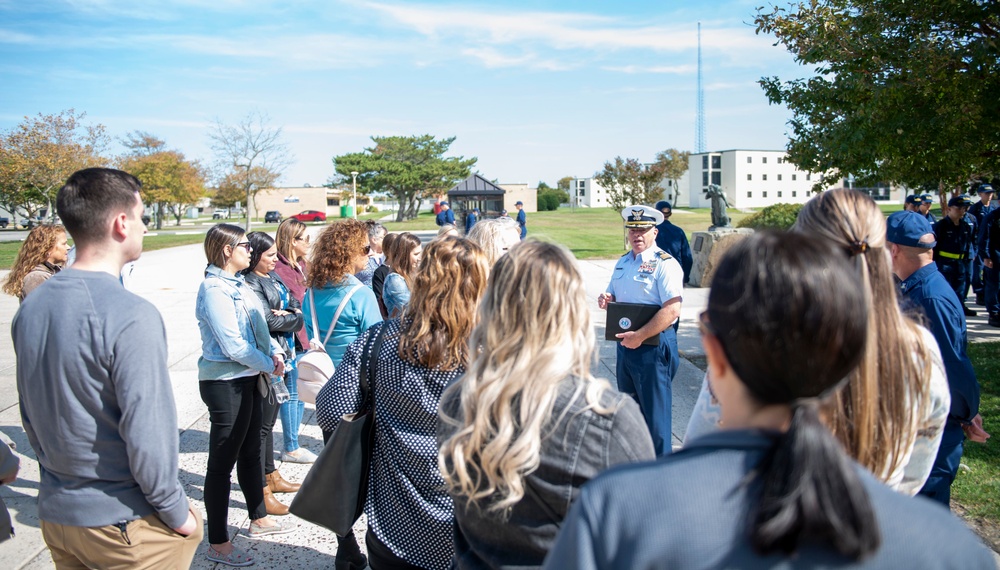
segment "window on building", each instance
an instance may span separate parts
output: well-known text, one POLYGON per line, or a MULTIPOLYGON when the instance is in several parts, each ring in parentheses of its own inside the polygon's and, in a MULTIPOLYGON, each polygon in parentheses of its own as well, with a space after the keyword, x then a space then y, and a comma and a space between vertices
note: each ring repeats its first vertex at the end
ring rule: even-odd
POLYGON ((778 174, 777 176, 777 180, 780 181, 782 180, 782 174, 778 174))
POLYGON ((578 190, 578 196, 583 197, 586 195, 586 192, 584 187, 580 187, 578 190))
POLYGON ((777 191, 777 196, 778 198, 782 198, 782 191, 777 191))
POLYGON ((793 189, 792 193, 792 197, 797 197, 797 191, 794 191, 793 189))
POLYGON ((708 155, 704 155, 703 157, 702 164, 702 168, 707 171, 709 164, 709 159, 708 155))
POLYGON ((767 163, 767 157, 765 156, 766 157, 762 157, 762 163, 765 164, 767 163))
POLYGON ((713 156, 712 157, 712 169, 720 169, 721 167, 721 156, 719 155, 715 155, 713 156))
POLYGON ((747 193, 747 198, 752 198, 752 193, 753 192, 749 191, 747 193))
POLYGON ((763 198, 767 198, 767 191, 763 191, 762 194, 762 196, 763 198))
POLYGON ((709 175, 708 171, 704 171, 703 174, 703 186, 708 186, 709 182, 709 175))
POLYGON ((777 159, 777 163, 780 164, 782 164, 784 161, 783 157, 778 157, 777 159))
POLYGON ((711 175, 712 183, 712 184, 721 185, 721 172, 719 171, 712 171, 711 175))
POLYGON ((808 181, 811 179, 811 174, 807 172, 805 180, 808 181))
POLYGON ((797 180, 797 176, 796 174, 792 174, 792 178, 791 179, 792 181, 796 181, 797 180))
POLYGON ((747 174, 747 180, 750 181, 752 180, 752 174, 747 174))
POLYGON ((763 174, 762 176, 762 180, 765 181, 767 180, 767 174, 763 174))
POLYGON ((747 158, 747 162, 748 164, 752 163, 752 157, 748 156, 747 158))
POLYGON ((673 181, 668 179, 667 182, 666 186, 669 188, 670 187, 672 187, 673 183, 673 181))

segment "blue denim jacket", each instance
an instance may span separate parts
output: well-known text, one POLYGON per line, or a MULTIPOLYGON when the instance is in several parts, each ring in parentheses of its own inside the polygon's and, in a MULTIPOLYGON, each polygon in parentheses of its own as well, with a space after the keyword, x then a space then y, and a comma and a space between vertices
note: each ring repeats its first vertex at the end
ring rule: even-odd
POLYGON ((202 355, 198 362, 199 380, 225 380, 248 376, 261 372, 272 372, 274 367, 271 355, 284 353, 270 335, 261 304, 255 293, 246 285, 243 276, 227 274, 214 265, 209 265, 205 273, 206 277, 199 289, 196 304, 196 313, 202 340, 202 355))

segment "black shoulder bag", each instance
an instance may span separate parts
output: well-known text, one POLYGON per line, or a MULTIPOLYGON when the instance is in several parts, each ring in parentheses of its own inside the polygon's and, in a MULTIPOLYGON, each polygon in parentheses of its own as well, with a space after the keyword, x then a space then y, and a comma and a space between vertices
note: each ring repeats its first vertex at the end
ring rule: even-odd
POLYGON ((377 334, 371 334, 363 352, 359 377, 359 386, 362 398, 361 406, 357 412, 343 415, 335 431, 307 475, 289 508, 292 513, 301 518, 331 530, 341 537, 347 535, 364 510, 367 494, 375 431, 374 383, 379 351, 387 327, 383 322, 377 334))

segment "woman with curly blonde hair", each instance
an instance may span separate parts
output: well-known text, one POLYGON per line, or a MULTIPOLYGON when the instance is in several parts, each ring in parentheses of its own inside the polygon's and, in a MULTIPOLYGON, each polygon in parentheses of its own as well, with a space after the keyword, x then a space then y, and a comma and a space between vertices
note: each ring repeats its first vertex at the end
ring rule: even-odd
POLYGON ((654 459, 655 455, 650 435, 636 401, 614 390, 607 381, 593 377, 590 372, 595 341, 583 280, 571 255, 562 246, 531 241, 518 243, 497 261, 480 307, 479 322, 468 343, 477 350, 465 375, 442 395, 438 439, 441 446, 438 465, 455 504, 455 560, 457 568, 540 567, 580 486, 612 465, 654 459))
POLYGON ((444 237, 429 244, 419 270, 414 277, 411 301, 400 318, 372 328, 349 347, 339 368, 317 399, 317 422, 325 429, 334 430, 345 413, 356 412, 360 405, 359 370, 368 363, 361 361, 365 344, 384 327, 383 341, 378 351, 374 379, 375 439, 366 509, 368 524, 367 546, 372 568, 407 568, 448 569, 454 552, 452 545, 453 522, 452 501, 445 489, 437 463, 438 402, 446 386, 461 377, 470 358, 469 337, 476 320, 476 306, 486 286, 489 269, 484 252, 475 243, 456 237, 444 237))
POLYGON ((67 260, 69 250, 66 229, 61 225, 46 225, 37 226, 30 231, 14 262, 13 266, 3 286, 3 291, 23 301, 26 295, 60 270, 67 260))

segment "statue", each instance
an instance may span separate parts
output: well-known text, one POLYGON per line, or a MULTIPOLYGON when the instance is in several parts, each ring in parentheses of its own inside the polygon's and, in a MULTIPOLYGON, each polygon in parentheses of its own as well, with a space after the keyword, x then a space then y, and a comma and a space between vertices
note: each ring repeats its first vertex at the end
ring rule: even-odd
POLYGON ((712 217, 712 227, 710 229, 730 227, 730 221, 726 212, 728 206, 728 202, 725 193, 718 185, 714 184, 709 186, 706 191, 706 197, 711 199, 712 217))

